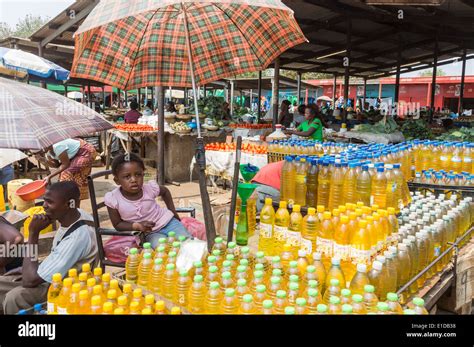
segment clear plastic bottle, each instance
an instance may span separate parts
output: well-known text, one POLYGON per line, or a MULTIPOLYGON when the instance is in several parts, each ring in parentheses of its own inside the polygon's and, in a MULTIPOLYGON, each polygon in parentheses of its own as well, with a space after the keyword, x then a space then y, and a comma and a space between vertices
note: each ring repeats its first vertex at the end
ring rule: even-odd
POLYGON ((250 290, 247 285, 247 281, 244 279, 242 278, 237 280, 236 293, 241 302, 245 294, 250 294, 250 290))
POLYGON ((403 314, 403 309, 399 302, 399 299, 397 294, 392 292, 388 293, 387 294, 387 303, 389 307, 390 312, 391 312, 394 314, 403 314))
POLYGON ((205 304, 206 286, 205 286, 203 277, 200 275, 195 275, 193 281, 189 290, 188 302, 188 306, 189 310, 192 314, 204 314, 205 304))
POLYGON ((272 276, 270 279, 270 283, 268 289, 268 294, 271 299, 275 299, 277 292, 282 288, 281 279, 281 278, 276 276, 272 276))
POLYGON ((299 248, 300 248, 301 244, 301 237, 303 222, 303 218, 300 211, 300 205, 294 204, 292 212, 290 216, 290 222, 288 230, 287 235, 286 243, 291 245, 293 254, 296 259, 299 248))
POLYGON ((351 263, 350 252, 351 231, 349 227, 349 216, 342 216, 339 224, 335 228, 333 250, 334 257, 340 258, 341 262, 341 267, 347 278, 352 278, 353 272, 353 267, 351 263))
POLYGON ((167 264, 166 269, 163 274, 162 279, 161 295, 165 298, 172 301, 175 296, 176 288, 176 282, 178 274, 177 272, 174 264, 167 264))
POLYGON ((86 290, 81 290, 79 293, 79 301, 78 301, 76 309, 75 314, 79 314, 83 315, 91 313, 90 312, 90 305, 89 292, 86 290))
POLYGON ((358 176, 357 171, 357 163, 349 163, 349 168, 345 174, 344 179, 343 187, 344 197, 345 202, 353 203, 357 203, 357 180, 358 176))
POLYGON ((335 296, 339 297, 341 292, 340 281, 336 279, 332 279, 328 285, 326 291, 324 292, 323 299, 324 304, 328 304, 331 296, 335 296))
POLYGON ((342 306, 340 300, 340 298, 336 296, 331 296, 329 300, 328 309, 328 314, 341 314, 342 312, 342 306))
POLYGON ((387 179, 383 167, 377 167, 377 173, 372 178, 372 182, 371 205, 377 204, 379 208, 386 208, 387 198, 387 179))
POLYGON ((330 258, 332 258, 333 254, 334 227, 332 221, 330 212, 324 212, 323 218, 316 242, 316 251, 322 254, 323 258, 323 262, 328 263, 330 258))
POLYGON ((375 312, 377 311, 377 307, 378 299, 375 293, 375 290, 374 286, 370 285, 366 285, 364 288, 363 300, 367 310, 367 312, 375 312))
POLYGON ((209 288, 211 282, 215 282, 213 281, 219 282, 220 278, 219 279, 220 275, 217 266, 210 266, 208 270, 206 280, 206 287, 209 288))
POLYGON ((259 251, 262 251, 269 255, 274 255, 273 246, 274 242, 273 238, 274 234, 273 229, 275 218, 275 212, 273 207, 271 198, 265 198, 265 204, 261 211, 260 215, 259 238, 259 242, 258 247, 259 251))
POLYGON ((95 295, 91 298, 91 302, 90 313, 93 314, 97 315, 98 314, 102 314, 102 307, 103 305, 101 296, 97 295, 95 295))
POLYGON ((276 313, 274 313, 273 304, 272 300, 264 300, 262 305, 262 309, 261 311, 263 315, 272 315, 276 313))
POLYGON ((331 172, 329 168, 329 162, 320 159, 319 163, 323 165, 322 166, 318 174, 318 191, 317 200, 318 204, 323 206, 328 209, 329 205, 329 202, 331 182, 331 172))
POLYGON ((222 301, 221 306, 221 314, 229 314, 234 315, 238 313, 240 305, 239 301, 237 295, 236 297, 235 289, 231 288, 227 288, 225 291, 225 295, 222 301))
POLYGON ((328 314, 328 306, 324 304, 318 304, 317 309, 317 314, 321 315, 325 315, 328 314))
POLYGON ((340 259, 335 257, 333 257, 331 261, 331 266, 328 271, 326 275, 326 282, 325 284, 328 289, 331 284, 331 280, 333 279, 337 279, 341 288, 347 287, 346 286, 346 281, 345 276, 340 266, 340 259))
POLYGON ((352 297, 352 302, 353 314, 367 314, 367 309, 365 304, 363 300, 364 300, 362 295, 358 294, 354 294, 352 297))
POLYGON ((413 309, 416 315, 428 315, 429 313, 424 306, 425 303, 423 299, 418 297, 415 297, 412 301, 413 309))
POLYGON ((378 261, 374 261, 372 265, 372 268, 369 273, 368 276, 370 282, 369 284, 373 285, 375 289, 375 293, 380 300, 382 300, 385 298, 386 288, 387 282, 386 284, 387 279, 382 272, 383 268, 383 264, 382 263, 378 261))
POLYGON ((371 193, 372 189, 371 187, 372 183, 372 179, 367 165, 362 165, 362 172, 357 176, 356 183, 356 200, 363 203, 365 206, 369 206, 371 201, 371 193))
POLYGON ((227 272, 222 273, 221 280, 220 285, 221 283, 221 288, 224 292, 226 288, 234 288, 235 284, 234 279, 233 281, 232 275, 231 273, 226 271, 227 272))
POLYGON ((314 207, 310 207, 307 214, 304 218, 303 221, 301 237, 301 248, 306 251, 307 254, 312 254, 316 249, 316 242, 318 234, 318 230, 320 227, 319 219, 316 215, 316 211, 314 207))
MULTIPOLYGON (((326 285, 325 287, 326 281, 326 269, 322 261, 321 253, 315 252, 313 254, 313 265, 315 269, 317 280, 319 284, 319 290, 321 294, 325 291, 326 285)), ((308 280, 307 285, 309 285, 309 281, 308 280)))
POLYGON ((254 302, 253 298, 251 294, 245 294, 242 299, 239 311, 239 314, 246 315, 250 315, 257 314, 257 308, 254 302))
MULTIPOLYGON (((318 176, 319 172, 317 163, 316 159, 311 160, 311 165, 307 173, 307 189, 306 202, 307 206, 315 208, 317 206, 318 184, 318 176)), ((308 252, 311 253, 311 251, 308 252)))
POLYGON ((152 255, 150 252, 146 252, 143 256, 142 260, 140 263, 138 270, 138 285, 142 286, 146 288, 148 287, 151 269, 153 264, 152 261, 152 255))
POLYGON ((125 267, 126 275, 126 281, 132 283, 136 283, 138 278, 138 269, 140 261, 140 259, 137 248, 134 248, 130 249, 129 254, 127 258, 125 267))
POLYGON ((278 290, 274 299, 274 313, 277 314, 284 314, 284 310, 288 305, 289 304, 286 291, 282 290, 278 290))
POLYGON ((55 273, 52 277, 52 282, 48 290, 47 295, 47 310, 48 314, 57 313, 57 300, 61 292, 62 284, 62 277, 60 273, 55 273))
POLYGON ((73 280, 73 278, 69 277, 64 279, 62 288, 60 293, 56 300, 55 305, 56 312, 59 314, 67 314, 67 306, 69 301, 69 297, 72 290, 73 280))
POLYGON ((205 303, 204 312, 207 314, 219 314, 220 312, 220 308, 221 302, 223 298, 223 294, 220 288, 220 286, 218 282, 211 282, 209 288, 209 289, 206 293, 205 299, 205 303))
POLYGON ((307 167, 305 158, 300 158, 299 163, 297 159, 295 173, 295 199, 294 204, 297 204, 301 206, 306 206, 307 184, 307 167))
POLYGON ((335 168, 331 175, 329 203, 328 207, 330 211, 336 208, 340 205, 345 202, 344 199, 344 195, 345 193, 343 189, 344 181, 344 172, 342 167, 340 163, 336 163, 335 168))
POLYGON ((286 242, 287 233, 290 223, 290 215, 287 209, 287 205, 286 201, 280 201, 279 208, 275 215, 274 233, 274 237, 273 250, 274 254, 279 254, 282 252, 283 246, 286 242))
POLYGON ((357 264, 357 271, 352 279, 350 283, 349 289, 350 289, 352 293, 358 294, 362 294, 364 293, 364 289, 367 284, 370 284, 369 278, 367 275, 367 268, 366 264, 360 263, 362 264, 357 264))
POLYGON ((309 313, 309 309, 307 305, 307 300, 304 298, 300 297, 295 300, 295 310, 297 315, 306 315, 309 313))
POLYGON ((308 313, 311 314, 316 314, 317 312, 317 306, 322 303, 322 297, 320 293, 317 289, 311 288, 310 287, 307 291, 307 301, 308 313))
MULTIPOLYGON (((188 305, 188 294, 191 283, 191 279, 188 273, 189 272, 185 270, 181 270, 176 284, 176 295, 175 302, 179 303, 181 307, 187 307, 188 305)), ((203 279, 202 275, 201 276, 203 279)))
POLYGON ((295 166, 293 162, 293 158, 289 156, 285 157, 285 162, 282 169, 281 182, 281 190, 280 188, 281 195, 280 199, 281 201, 294 203, 295 198, 296 194, 295 187, 295 177, 296 173, 295 166))

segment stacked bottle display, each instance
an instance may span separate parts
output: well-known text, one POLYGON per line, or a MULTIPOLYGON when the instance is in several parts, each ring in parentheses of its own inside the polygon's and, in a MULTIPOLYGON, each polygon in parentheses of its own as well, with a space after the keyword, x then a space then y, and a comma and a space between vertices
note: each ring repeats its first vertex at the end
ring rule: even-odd
POLYGON ((302 206, 315 207, 319 205, 323 206, 327 209, 332 210, 342 204, 362 202, 366 205, 376 204, 382 208, 392 207, 398 213, 401 208, 411 202, 406 178, 399 163, 390 163, 363 161, 356 159, 347 160, 342 157, 325 157, 318 158, 299 156, 295 157, 287 156, 282 168, 281 181, 280 200, 288 202, 290 206, 294 204, 302 206))
MULTIPOLYGON (((298 205, 294 205, 292 213, 287 210, 286 202, 281 202, 278 210, 274 212, 271 199, 266 199, 261 215, 259 242, 259 249, 267 254, 281 256, 286 263, 297 258, 300 253, 306 256, 316 251, 320 254, 323 263, 327 269, 333 260, 338 261, 344 275, 344 285, 349 286, 357 272, 357 267, 362 264, 366 267, 367 271, 380 271, 384 278, 377 287, 379 296, 385 297, 386 293, 398 290, 448 248, 448 242, 452 242, 470 228, 473 222, 472 215, 472 198, 466 198, 458 202, 453 194, 448 200, 442 193, 437 199, 434 195, 424 197, 419 194, 414 194, 414 201, 409 208, 402 209, 400 220, 396 217, 394 208, 380 209, 377 205, 365 206, 361 203, 342 205, 330 212, 320 205, 317 209, 309 208, 307 214, 303 219, 298 205), (396 272, 398 276, 387 275, 396 272)), ((428 276, 423 276, 409 288, 408 294, 413 294, 423 283, 437 271, 430 271, 428 276)), ((449 254, 436 266, 439 272, 450 258, 449 254)))
POLYGON ((453 171, 447 172, 443 170, 437 171, 431 169, 427 170, 423 170, 422 172, 416 172, 413 181, 415 183, 451 186, 468 187, 472 187, 474 184, 474 175, 467 172, 462 172, 457 174, 453 171))

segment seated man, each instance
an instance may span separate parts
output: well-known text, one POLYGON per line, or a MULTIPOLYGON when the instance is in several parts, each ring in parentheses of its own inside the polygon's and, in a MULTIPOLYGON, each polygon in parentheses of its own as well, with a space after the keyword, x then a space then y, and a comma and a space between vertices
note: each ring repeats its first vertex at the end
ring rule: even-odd
MULTIPOLYGON (((89 263, 94 267, 98 261, 98 251, 92 216, 77 208, 80 202, 80 192, 76 183, 71 181, 65 181, 50 185, 44 196, 44 205, 45 215, 34 215, 29 227, 29 237, 27 243, 21 246, 30 248, 24 252, 23 262, 21 270, 13 270, 0 277, 0 313, 9 314, 16 314, 19 310, 29 308, 38 303, 46 302, 48 288, 54 273, 60 273, 64 278, 70 268, 80 268, 83 263, 89 263), (56 220, 61 224, 54 238, 51 252, 39 265, 37 250, 40 231, 56 220)), ((4 221, 0 221, 0 240, 10 239, 17 240, 9 225, 4 221)))
POLYGON ((256 204, 257 211, 260 212, 264 204, 265 198, 272 198, 273 201, 280 201, 280 190, 281 174, 284 161, 278 161, 280 162, 271 163, 261 168, 252 180, 252 183, 258 184, 258 187, 256 189, 258 196, 256 204))

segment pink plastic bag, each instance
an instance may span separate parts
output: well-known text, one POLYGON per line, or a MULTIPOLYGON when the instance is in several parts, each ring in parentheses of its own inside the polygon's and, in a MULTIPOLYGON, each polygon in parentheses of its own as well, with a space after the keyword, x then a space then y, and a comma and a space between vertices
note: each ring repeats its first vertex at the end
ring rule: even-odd
POLYGON ((104 249, 105 255, 108 260, 119 263, 125 263, 130 249, 139 247, 139 238, 132 236, 114 236, 104 244, 104 249))
POLYGON ((194 218, 190 217, 181 217, 181 221, 184 226, 189 232, 192 236, 200 240, 206 241, 207 240, 206 235, 206 229, 204 224, 194 218))

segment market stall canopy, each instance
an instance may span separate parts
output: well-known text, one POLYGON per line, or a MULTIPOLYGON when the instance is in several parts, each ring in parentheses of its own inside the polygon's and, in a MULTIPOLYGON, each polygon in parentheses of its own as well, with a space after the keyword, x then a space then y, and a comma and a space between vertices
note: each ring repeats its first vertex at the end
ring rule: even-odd
POLYGON ((331 102, 333 101, 332 98, 331 98, 327 96, 321 96, 317 98, 317 101, 324 101, 331 102))
POLYGON ((51 79, 58 81, 65 81, 69 79, 69 71, 54 63, 31 53, 20 50, 0 47, 0 66, 13 70, 27 72, 31 79, 35 78, 44 80, 51 79))
POLYGON ((372 6, 358 0, 283 0, 287 5, 293 9, 297 20, 309 42, 292 48, 282 54, 280 61, 280 68, 305 72, 317 72, 340 75, 344 75, 345 69, 343 58, 348 57, 348 47, 350 51, 350 76, 374 78, 395 75, 399 48, 401 52, 401 73, 416 71, 432 67, 435 54, 435 45, 438 40, 438 66, 456 62, 466 48, 468 59, 474 59, 474 4, 472 0, 445 0, 440 6, 406 5, 388 6, 372 6), (350 32, 350 43, 347 42, 347 32, 350 32))
POLYGON ((124 89, 159 85, 180 87, 191 86, 191 75, 186 41, 185 19, 189 32, 196 83, 200 85, 226 77, 233 76, 250 71, 263 70, 284 51, 306 40, 293 16, 293 11, 278 0, 224 0, 220 1, 156 0, 118 2, 111 0, 104 0, 97 5, 76 33, 76 49, 71 76, 95 80, 124 89))
POLYGON ((28 156, 19 150, 15 149, 6 149, 0 148, 0 169, 3 168, 8 165, 23 159, 28 157, 28 156))
POLYGON ((42 149, 62 140, 78 136, 84 136, 109 129, 114 127, 93 110, 79 103, 42 88, 6 79, 0 77, 0 148, 33 149, 42 149))
POLYGON ((82 93, 77 91, 67 92, 67 97, 71 99, 82 99, 84 97, 82 93))

